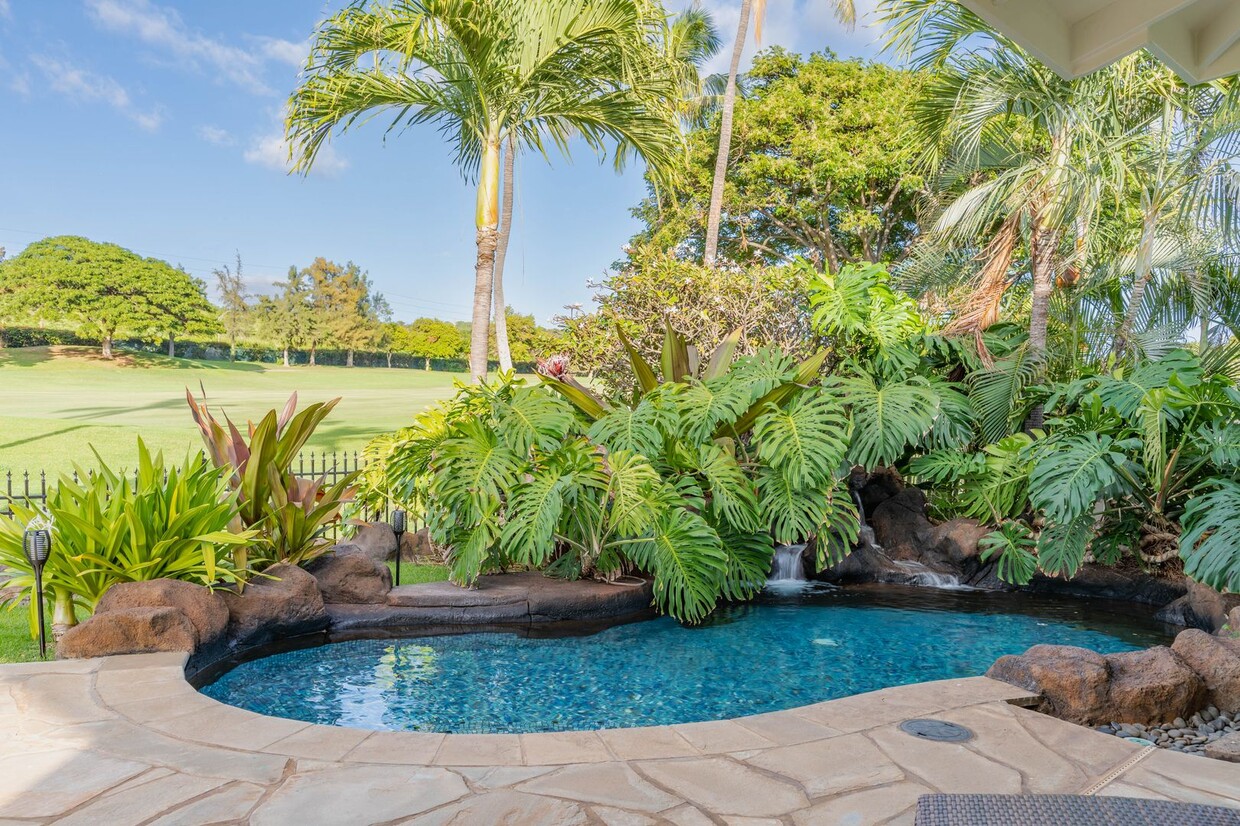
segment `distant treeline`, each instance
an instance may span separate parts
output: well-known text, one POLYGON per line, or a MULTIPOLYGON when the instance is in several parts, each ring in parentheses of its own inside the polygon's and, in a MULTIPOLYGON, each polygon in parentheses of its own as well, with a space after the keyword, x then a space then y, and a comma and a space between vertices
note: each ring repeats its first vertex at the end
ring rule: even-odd
MULTIPOLYGON (((431 358, 404 352, 387 352, 360 350, 354 351, 353 366, 402 369, 419 369, 444 372, 468 372, 467 358, 431 358)), ((78 346, 95 346, 99 341, 94 337, 80 335, 73 330, 49 328, 9 327, 4 330, 6 346, 15 348, 63 345, 78 346)), ((230 361, 230 346, 228 342, 208 340, 178 339, 176 343, 176 356, 181 358, 214 361, 230 361)), ((236 361, 279 365, 284 359, 284 350, 270 346, 238 344, 236 351, 236 361)), ((114 344, 121 349, 145 353, 166 354, 166 343, 140 339, 118 339, 114 344)), ((316 364, 320 366, 348 366, 348 353, 344 350, 320 350, 316 354, 316 364)), ((290 365, 309 365, 309 351, 292 349, 288 352, 290 365)), ((535 361, 513 362, 517 373, 533 373, 535 361)), ((492 370, 498 369, 498 361, 492 360, 490 366, 492 370)))
MULTIPOLYGON (((37 344, 66 343, 99 345, 104 358, 112 358, 114 343, 141 350, 165 349, 169 356, 285 363, 332 364, 459 370, 466 369, 470 325, 423 317, 408 323, 393 320, 391 308, 363 270, 354 263, 341 264, 318 257, 306 268, 289 267, 287 279, 272 283, 273 293, 249 293, 240 260, 213 271, 218 303, 210 301, 206 284, 180 268, 115 245, 73 236, 57 236, 32 243, 14 258, 4 260, 0 249, 0 346, 32 346, 18 338, 18 330, 35 331, 37 344), (56 328, 57 342, 47 339, 47 328, 56 328)), ((508 339, 514 364, 527 364, 559 347, 558 333, 537 326, 534 317, 507 309, 508 339)), ((498 357, 492 335, 491 355, 498 357)))

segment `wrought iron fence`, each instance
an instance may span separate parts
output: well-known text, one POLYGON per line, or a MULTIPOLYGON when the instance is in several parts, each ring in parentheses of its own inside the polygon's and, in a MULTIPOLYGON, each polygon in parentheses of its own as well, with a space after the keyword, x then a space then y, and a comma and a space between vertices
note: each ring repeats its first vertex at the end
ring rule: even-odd
MULTIPOLYGON (((60 475, 42 470, 26 472, 5 471, 0 478, 0 515, 11 515, 10 503, 15 501, 40 504, 46 500, 49 490, 54 487, 60 475)), ((292 466, 299 477, 316 479, 324 478, 328 484, 335 483, 349 474, 361 469, 363 464, 357 451, 310 452, 300 453, 292 466)), ((75 482, 79 481, 78 473, 66 474, 75 482)), ((386 513, 374 514, 375 519, 386 518, 386 513)))

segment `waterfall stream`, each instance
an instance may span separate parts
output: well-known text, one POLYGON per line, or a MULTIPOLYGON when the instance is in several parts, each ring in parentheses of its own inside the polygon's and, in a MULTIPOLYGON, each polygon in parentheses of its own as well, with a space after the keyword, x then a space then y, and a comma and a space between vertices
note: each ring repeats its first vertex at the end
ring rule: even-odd
POLYGON ((858 510, 859 529, 858 546, 870 549, 880 555, 891 567, 893 573, 898 573, 900 579, 917 586, 949 590, 970 590, 969 586, 962 585, 957 576, 936 571, 921 563, 913 560, 893 560, 877 541, 872 527, 867 523, 863 501, 858 490, 852 489, 852 496, 858 510))
POLYGON ((805 543, 797 545, 785 545, 777 546, 774 553, 771 573, 768 582, 774 583, 801 582, 806 581, 804 565, 802 555, 806 547, 805 543))

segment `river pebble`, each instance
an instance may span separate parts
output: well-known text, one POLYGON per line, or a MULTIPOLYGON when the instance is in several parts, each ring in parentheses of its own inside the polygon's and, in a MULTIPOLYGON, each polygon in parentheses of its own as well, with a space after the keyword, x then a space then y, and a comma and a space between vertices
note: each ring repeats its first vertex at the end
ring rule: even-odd
POLYGON ((1222 711, 1212 705, 1186 720, 1178 717, 1173 722, 1150 726, 1141 724, 1113 722, 1095 727, 1097 731, 1117 736, 1152 743, 1158 747, 1190 754, 1202 754, 1208 744, 1228 734, 1240 731, 1240 712, 1222 711))

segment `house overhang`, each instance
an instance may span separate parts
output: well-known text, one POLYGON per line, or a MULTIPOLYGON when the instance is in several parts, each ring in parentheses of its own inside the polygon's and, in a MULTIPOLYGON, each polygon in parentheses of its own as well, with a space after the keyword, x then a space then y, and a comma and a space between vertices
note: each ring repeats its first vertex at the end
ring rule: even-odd
POLYGON ((1017 42, 1064 77, 1075 78, 1093 71, 1143 47, 1160 57, 1187 82, 1200 83, 1240 73, 1240 0, 957 0, 981 18, 1017 42))

